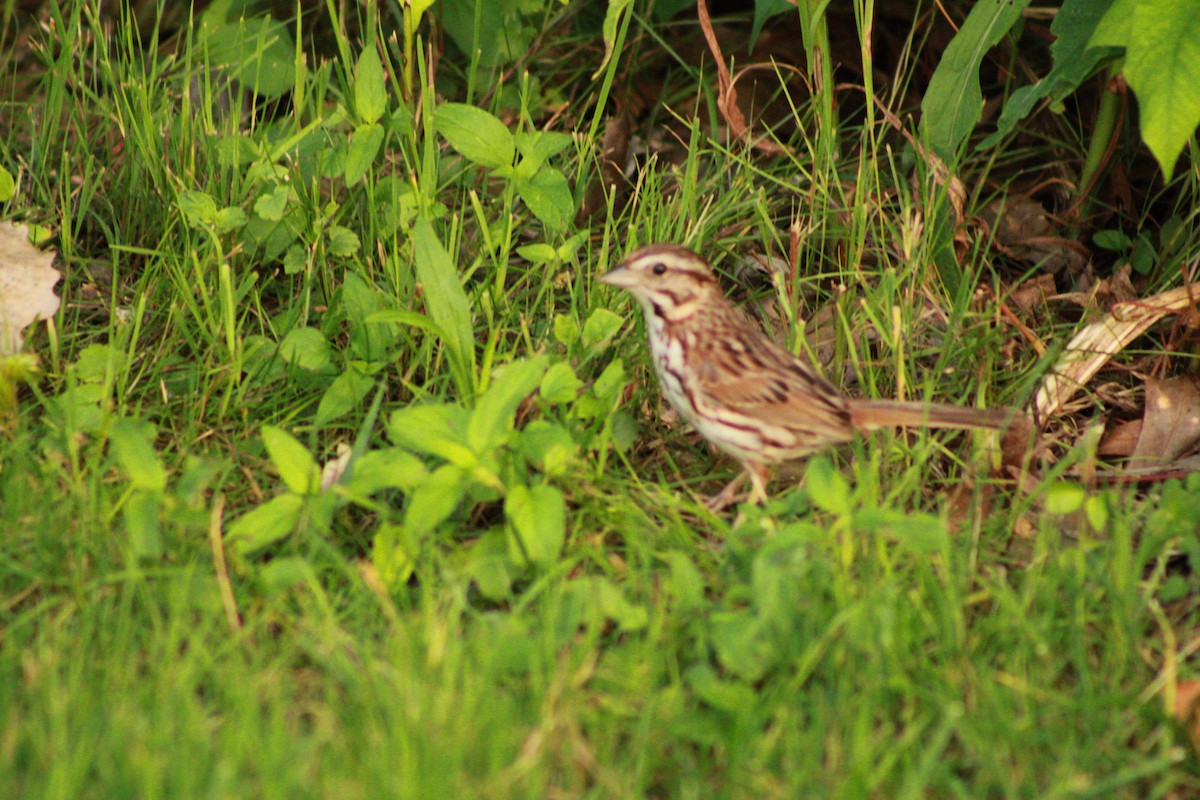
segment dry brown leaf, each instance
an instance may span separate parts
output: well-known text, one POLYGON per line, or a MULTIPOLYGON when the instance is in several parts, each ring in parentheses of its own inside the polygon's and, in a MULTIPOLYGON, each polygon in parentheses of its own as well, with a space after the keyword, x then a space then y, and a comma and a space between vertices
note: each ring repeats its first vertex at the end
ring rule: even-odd
MULTIPOLYGON (((717 104, 722 116, 729 128, 732 139, 745 140, 749 135, 749 126, 739 105, 735 79, 731 76, 709 15, 706 0, 698 0, 697 5, 698 20, 718 71, 718 95, 717 104)), ((754 148, 770 155, 780 154, 786 152, 784 148, 766 138, 761 138, 751 144, 754 148)), ((746 71, 739 72, 739 78, 746 71)))
POLYGON ((1195 291, 1189 287, 1179 287, 1137 302, 1118 303, 1103 319, 1086 326, 1074 336, 1063 352, 1054 368, 1044 379, 1035 397, 1033 407, 1037 418, 1044 419, 1057 415, 1065 403, 1087 384, 1108 361, 1165 316, 1188 308, 1195 303, 1195 291))
POLYGON ((1194 745, 1200 748, 1200 680, 1186 680, 1179 683, 1176 692, 1173 712, 1175 716, 1191 735, 1194 745))
POLYGON ((52 267, 54 252, 42 252, 29 243, 26 226, 0 222, 0 356, 9 355, 19 352, 23 344, 23 331, 37 320, 51 318, 58 310, 60 301, 53 288, 61 278, 61 274, 52 267))
POLYGON ((1132 455, 1137 445, 1141 433, 1143 422, 1142 418, 1118 423, 1106 432, 1097 449, 1097 455, 1107 458, 1125 458, 1132 455))
POLYGON ((1193 380, 1186 378, 1159 380, 1149 378, 1146 382, 1145 414, 1139 438, 1131 458, 1135 468, 1166 465, 1193 451, 1200 440, 1200 389, 1193 380))
POLYGON ((1054 274, 1065 268, 1072 274, 1078 273, 1088 262, 1088 251, 1074 240, 1056 235, 1049 214, 1041 204, 1027 196, 1017 195, 998 198, 987 205, 978 215, 978 219, 993 231, 993 242, 999 251, 1012 258, 1030 264, 1040 264, 1042 270, 1054 274))

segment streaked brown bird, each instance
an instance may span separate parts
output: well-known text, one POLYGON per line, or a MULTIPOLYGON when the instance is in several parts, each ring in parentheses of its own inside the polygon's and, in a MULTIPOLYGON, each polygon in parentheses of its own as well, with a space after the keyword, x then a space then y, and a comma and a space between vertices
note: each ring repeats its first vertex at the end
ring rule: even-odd
POLYGON ((753 482, 750 502, 763 502, 766 497, 767 464, 801 457, 850 440, 858 433, 885 427, 913 426, 965 429, 1001 429, 1015 415, 1012 410, 973 408, 946 404, 845 398, 808 363, 770 340, 748 317, 725 298, 709 265, 698 254, 681 246, 658 244, 636 250, 600 281, 629 291, 644 309, 653 365, 668 401, 707 440, 742 463, 745 472, 707 502, 715 510, 730 505, 747 474, 753 482))

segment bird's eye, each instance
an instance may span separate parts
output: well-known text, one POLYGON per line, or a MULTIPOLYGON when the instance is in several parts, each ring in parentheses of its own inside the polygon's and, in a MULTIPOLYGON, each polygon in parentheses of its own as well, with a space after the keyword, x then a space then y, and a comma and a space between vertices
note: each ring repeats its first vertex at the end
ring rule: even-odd
POLYGON ((661 263, 655 263, 651 269, 654 275, 660 276, 666 273, 667 269, 666 265, 660 262, 661 263))

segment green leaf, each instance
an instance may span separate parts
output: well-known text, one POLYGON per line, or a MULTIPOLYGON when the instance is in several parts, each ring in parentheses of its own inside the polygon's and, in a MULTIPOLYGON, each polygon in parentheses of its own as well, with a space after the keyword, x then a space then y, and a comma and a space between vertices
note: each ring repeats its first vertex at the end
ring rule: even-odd
POLYGON ((332 225, 325 230, 327 241, 328 252, 336 256, 347 257, 355 255, 360 250, 360 241, 358 237, 351 229, 338 225, 332 225))
POLYGON ((604 55, 597 69, 593 74, 593 80, 597 79, 605 70, 612 56, 617 43, 618 31, 622 16, 630 7, 632 0, 610 0, 606 8, 605 16, 602 26, 602 33, 605 49, 604 55))
POLYGON ((402 526, 384 522, 376 532, 372 544, 371 563, 382 582, 392 590, 398 589, 408 581, 414 571, 419 548, 408 531, 402 526))
POLYGON ((454 512, 465 497, 469 484, 467 477, 463 471, 452 465, 443 465, 431 473, 428 479, 416 487, 412 493, 404 517, 405 528, 418 540, 431 532, 454 512))
POLYGON ((305 370, 321 374, 336 374, 332 351, 328 341, 318 330, 307 326, 290 330, 279 345, 279 356, 288 363, 305 370))
POLYGON ((1082 508, 1087 497, 1086 489, 1076 483, 1065 481, 1057 481, 1047 486, 1044 499, 1047 512, 1053 514, 1060 515, 1071 514, 1082 508))
POLYGON ((430 222, 422 217, 415 223, 412 235, 417 276, 423 285, 425 305, 428 314, 446 335, 443 340, 448 350, 456 382, 461 393, 470 397, 474 392, 475 346, 470 304, 456 271, 452 259, 439 240, 430 222))
POLYGON ((517 448, 522 455, 545 473, 551 476, 561 474, 569 462, 577 453, 579 448, 569 431, 560 425, 543 420, 534 420, 523 428, 517 440, 517 448))
MULTIPOLYGON (((368 362, 377 363, 387 361, 397 340, 397 334, 392 323, 374 320, 373 315, 379 311, 384 295, 380 290, 353 271, 348 271, 345 277, 341 293, 342 310, 348 327, 351 348, 356 356, 368 362)), ((423 320, 428 321, 423 315, 417 315, 423 320)), ((404 312, 412 315, 416 312, 404 312)))
POLYGON ((375 123, 384 115, 387 105, 387 95, 384 83, 383 68, 376 47, 368 41, 357 62, 354 89, 356 111, 361 119, 368 123, 375 123))
POLYGON ((167 472, 152 442, 156 432, 154 426, 123 417, 115 422, 109 435, 109 441, 118 462, 130 479, 131 483, 135 489, 153 492, 163 492, 167 485, 167 472))
POLYGON ((320 471, 314 459, 305 446, 288 433, 274 426, 264 425, 260 431, 269 455, 278 472, 290 491, 302 495, 314 492, 319 485, 320 471))
POLYGON ((505 511, 509 526, 509 555, 517 563, 527 562, 537 565, 549 565, 557 559, 565 542, 565 503, 561 492, 553 486, 539 486, 531 488, 521 485, 510 487, 505 499, 505 511))
POLYGON ((343 485, 347 491, 366 497, 384 489, 395 489, 405 492, 410 492, 428 478, 429 472, 421 460, 409 452, 398 447, 386 447, 369 451, 353 462, 351 475, 343 485))
POLYGON ((515 151, 514 137, 501 121, 486 111, 471 105, 456 103, 446 103, 438 106, 434 112, 434 124, 440 134, 470 162, 493 168, 512 166, 515 151))
POLYGON ((159 515, 161 504, 161 493, 140 490, 132 493, 126 502, 122 511, 133 555, 138 558, 160 558, 163 553, 159 515))
POLYGON ((563 314, 559 314, 554 317, 553 326, 554 337, 557 341, 569 348, 580 338, 580 330, 578 319, 573 315, 563 314))
POLYGON ((516 410, 522 400, 536 389, 547 367, 547 359, 544 355, 533 358, 515 361, 507 365, 492 380, 486 391, 478 398, 467 428, 467 442, 474 452, 481 455, 488 452, 503 441, 512 429, 516 410))
POLYGON ((1134 12, 1123 72, 1137 97, 1139 122, 1143 139, 1159 163, 1165 178, 1170 179, 1180 152, 1193 138, 1200 123, 1200 17, 1195 3, 1176 0, 1143 0, 1137 4, 1134 12))
POLYGON ((177 201, 178 206, 186 221, 193 227, 212 225, 216 219, 218 210, 215 200, 207 193, 195 190, 181 192, 177 201))
POLYGON ((849 483, 843 474, 836 470, 829 459, 823 456, 818 456, 811 459, 806 467, 805 485, 810 496, 816 506, 828 512, 843 516, 849 515, 852 510, 852 499, 849 483))
POLYGON ((469 419, 469 413, 460 406, 449 404, 411 406, 395 410, 389 419, 388 434, 391 441, 412 451, 438 456, 464 469, 468 469, 478 463, 478 459, 468 446, 466 438, 466 430, 469 419))
POLYGON ((519 195, 533 214, 552 232, 561 232, 569 225, 574 216, 574 202, 567 179, 562 172, 545 166, 530 177, 516 179, 516 188, 519 195))
POLYGON ((623 323, 623 318, 613 312, 602 308, 592 311, 585 323, 582 335, 582 342, 585 348, 595 348, 611 339, 620 328, 623 323))
POLYGON ((363 178, 371 168, 384 139, 384 130, 382 126, 376 123, 366 123, 356 128, 347 153, 344 174, 344 179, 347 185, 353 185, 363 178))
POLYGON ((481 594, 487 599, 498 602, 509 597, 512 581, 509 566, 510 562, 507 556, 505 538, 502 533, 493 532, 480 538, 471 549, 466 566, 467 571, 475 582, 481 594))
POLYGON ((262 194, 255 203, 254 208, 255 213, 263 219, 272 222, 280 222, 283 218, 289 196, 289 188, 281 185, 274 188, 271 192, 262 194))
POLYGON ((276 497, 235 520, 226 530, 226 541, 236 551, 245 555, 251 554, 276 542, 287 536, 295 529, 304 505, 304 499, 296 494, 288 493, 276 497))
POLYGON ((534 131, 530 132, 519 132, 514 137, 517 148, 524 158, 518 170, 525 169, 528 175, 536 172, 546 161, 572 144, 573 138, 568 134, 550 131, 534 131))
POLYGON ((630 602, 613 581, 603 577, 585 577, 570 581, 566 588, 566 596, 575 596, 587 611, 587 615, 591 624, 598 624, 607 620, 614 622, 623 631, 639 630, 645 627, 649 615, 644 607, 630 602))
POLYGON ((1053 57, 1053 67, 1047 75, 1032 85, 1022 87, 1013 93, 1005 103, 1002 113, 996 124, 997 129, 980 144, 980 148, 990 148, 998 145, 1033 108, 1036 104, 1046 98, 1053 102, 1059 102, 1078 89, 1103 63, 1112 59, 1118 51, 1112 48, 1091 47, 1089 41, 1106 9, 1107 0, 1065 0, 1049 27, 1055 39, 1050 49, 1053 57))
POLYGON ((985 56, 1014 26, 1031 0, 997 0, 974 4, 966 19, 945 50, 931 78, 922 102, 921 137, 944 162, 953 162, 959 147, 982 116, 983 102, 978 72, 985 56))
POLYGON ((215 0, 205 10, 196 26, 198 52, 207 56, 203 67, 226 67, 232 77, 266 99, 275 99, 293 87, 295 80, 295 45, 287 23, 275 20, 268 12, 247 16, 255 9, 252 0, 215 0))
POLYGON ((0 167, 0 203, 6 203, 14 197, 16 193, 15 179, 7 169, 0 167))
POLYGON ((234 206, 221 209, 212 220, 212 224, 215 230, 219 233, 227 233, 231 231, 239 229, 247 223, 248 217, 242 209, 234 206))
POLYGON ((339 418, 360 406, 374 384, 374 378, 366 374, 351 364, 345 372, 334 380, 323 393, 316 412, 315 423, 318 427, 323 427, 330 422, 339 418))
POLYGON ((306 559, 295 556, 290 556, 273 559, 259 570, 257 577, 267 596, 271 597, 297 586, 319 585, 315 570, 306 559))
POLYGON ((539 388, 540 396, 547 402, 553 404, 559 404, 573 401, 584 384, 576 375, 571 365, 565 362, 558 362, 550 367, 541 380, 539 388))

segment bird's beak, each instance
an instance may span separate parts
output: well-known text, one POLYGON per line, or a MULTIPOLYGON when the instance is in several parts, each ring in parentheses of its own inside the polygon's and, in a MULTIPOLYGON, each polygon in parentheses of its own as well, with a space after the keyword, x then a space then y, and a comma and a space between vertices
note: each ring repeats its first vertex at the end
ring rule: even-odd
POLYGON ((623 262, 607 273, 599 277, 600 282, 613 286, 621 288, 628 288, 636 283, 636 277, 633 272, 627 268, 625 262, 623 262))

